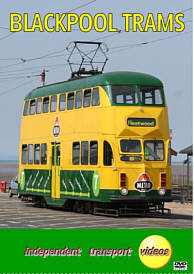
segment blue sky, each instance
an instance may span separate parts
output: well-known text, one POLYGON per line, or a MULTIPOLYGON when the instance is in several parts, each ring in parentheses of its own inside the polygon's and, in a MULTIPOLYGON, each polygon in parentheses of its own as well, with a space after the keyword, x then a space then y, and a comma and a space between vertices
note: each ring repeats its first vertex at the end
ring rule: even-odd
MULTIPOLYGON (((105 68, 105 72, 122 70, 142 72, 151 74, 157 77, 163 82, 168 103, 170 128, 172 129, 173 137, 172 145, 174 149, 178 151, 192 144, 192 31, 192 10, 186 10, 192 7, 192 0, 176 0, 172 1, 166 0, 107 1, 97 0, 89 5, 74 11, 78 14, 85 12, 90 13, 93 15, 97 13, 113 13, 114 25, 120 29, 124 29, 124 22, 121 18, 121 13, 141 13, 145 15, 148 13, 163 13, 166 17, 169 12, 176 13, 184 10, 185 31, 176 37, 177 33, 155 33, 151 31, 144 33, 122 32, 107 38, 102 39, 110 48, 116 46, 134 44, 166 38, 170 36, 176 36, 171 39, 162 40, 144 45, 119 51, 112 54, 110 50, 109 60, 105 68)), ((0 113, 0 159, 17 159, 19 147, 21 111, 25 94, 34 88, 40 85, 40 77, 35 77, 27 78, 27 76, 40 74, 43 67, 48 70, 46 81, 47 84, 68 79, 70 75, 70 71, 66 63, 66 51, 62 52, 61 56, 25 62, 15 58, 29 59, 45 55, 51 52, 59 51, 64 49, 70 41, 79 40, 94 40, 110 34, 109 32, 98 33, 93 30, 87 33, 76 30, 69 33, 50 33, 44 32, 26 33, 22 32, 16 33, 4 39, 1 38, 9 34, 9 19, 10 13, 28 13, 31 15, 37 12, 44 16, 47 12, 55 13, 57 12, 64 13, 81 5, 90 1, 85 0, 61 1, 63 0, 53 1, 23 1, 25 0, 15 1, 8 0, 3 3, 0 13, 0 113), (12 58, 12 60, 3 60, 1 59, 12 58)), ((176 160, 183 160, 179 156, 176 160)))

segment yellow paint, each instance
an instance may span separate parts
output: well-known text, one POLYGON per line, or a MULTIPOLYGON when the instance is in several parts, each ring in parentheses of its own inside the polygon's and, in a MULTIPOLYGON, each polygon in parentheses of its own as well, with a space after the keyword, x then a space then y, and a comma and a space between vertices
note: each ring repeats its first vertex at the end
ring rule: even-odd
POLYGON ((57 165, 57 159, 56 150, 57 146, 61 146, 57 144, 55 147, 55 145, 51 145, 54 147, 54 154, 56 154, 51 156, 54 157, 53 163, 52 166, 52 177, 51 181, 52 189, 51 196, 52 198, 56 198, 59 199, 60 197, 60 166, 57 165))

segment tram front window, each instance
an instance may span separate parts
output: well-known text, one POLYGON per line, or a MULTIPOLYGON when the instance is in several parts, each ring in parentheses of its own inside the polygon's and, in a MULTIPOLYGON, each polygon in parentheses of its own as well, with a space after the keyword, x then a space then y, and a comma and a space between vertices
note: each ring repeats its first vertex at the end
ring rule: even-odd
POLYGON ((138 99, 136 89, 137 88, 133 86, 117 85, 113 85, 112 88, 112 97, 113 103, 118 104, 136 105, 138 104, 138 99))
POLYGON ((141 151, 141 144, 139 140, 132 140, 122 139, 120 142, 121 152, 128 153, 140 153, 141 151))
POLYGON ((144 105, 162 105, 163 103, 162 93, 161 88, 157 87, 145 87, 141 86, 140 89, 140 94, 141 104, 144 105))
POLYGON ((163 141, 155 140, 144 141, 144 150, 145 160, 148 161, 163 161, 164 159, 164 143, 163 141))

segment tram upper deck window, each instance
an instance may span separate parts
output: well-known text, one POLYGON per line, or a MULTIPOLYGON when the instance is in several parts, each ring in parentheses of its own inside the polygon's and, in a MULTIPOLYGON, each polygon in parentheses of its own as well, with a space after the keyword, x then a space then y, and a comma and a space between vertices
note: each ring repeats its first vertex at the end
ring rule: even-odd
POLYGON ((95 106, 100 105, 99 90, 99 88, 93 88, 92 99, 92 105, 95 106))
POLYGON ((120 142, 121 151, 125 153, 140 153, 141 151, 141 144, 139 140, 130 140, 122 139, 120 142))
POLYGON ((161 88, 157 87, 145 87, 141 86, 140 89, 140 95, 141 103, 144 105, 163 105, 163 101, 161 88))
POLYGON ((51 95, 51 99, 50 110, 51 112, 55 112, 57 107, 57 95, 53 95, 52 97, 51 95))
POLYGON ((67 100, 67 108, 68 110, 72 110, 74 105, 74 93, 68 93, 67 100))
POLYGON ((138 104, 138 99, 137 94, 136 87, 132 86, 120 85, 113 85, 112 88, 112 97, 113 103, 118 104, 136 105, 138 104))
POLYGON ((35 99, 34 99, 30 101, 30 115, 36 114, 35 113, 35 99))
POLYGON ((66 94, 61 94, 59 100, 59 110, 61 111, 65 110, 66 98, 66 94))
POLYGON ((24 116, 28 115, 29 107, 29 100, 25 101, 25 102, 23 114, 24 116))
POLYGON ((144 142, 144 150, 145 160, 150 161, 163 161, 164 159, 164 143, 163 141, 155 140, 149 140, 144 142))
POLYGON ((44 97, 43 100, 43 113, 48 113, 49 109, 49 97, 44 97))
POLYGON ((84 93, 84 99, 83 106, 85 107, 89 107, 90 106, 91 98, 91 89, 87 89, 89 90, 85 90, 84 93))
POLYGON ((42 98, 38 98, 37 100, 36 109, 36 114, 40 114, 41 112, 42 98))
POLYGON ((76 110, 77 109, 82 107, 82 102, 83 92, 82 91, 78 91, 76 92, 75 105, 76 110))

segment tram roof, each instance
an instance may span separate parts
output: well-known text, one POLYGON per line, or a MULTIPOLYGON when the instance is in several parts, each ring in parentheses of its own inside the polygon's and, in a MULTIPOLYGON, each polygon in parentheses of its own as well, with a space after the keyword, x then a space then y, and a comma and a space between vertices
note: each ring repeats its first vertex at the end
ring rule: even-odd
POLYGON ((29 99, 49 95, 71 91, 98 86, 119 85, 126 85, 124 84, 133 85, 142 85, 147 86, 145 85, 158 86, 163 86, 162 82, 157 78, 148 74, 139 73, 135 72, 124 72, 120 71, 122 72, 112 72, 108 73, 100 74, 93 76, 85 77, 73 80, 74 79, 71 79, 67 81, 55 83, 34 89, 26 95, 25 99, 29 99))

